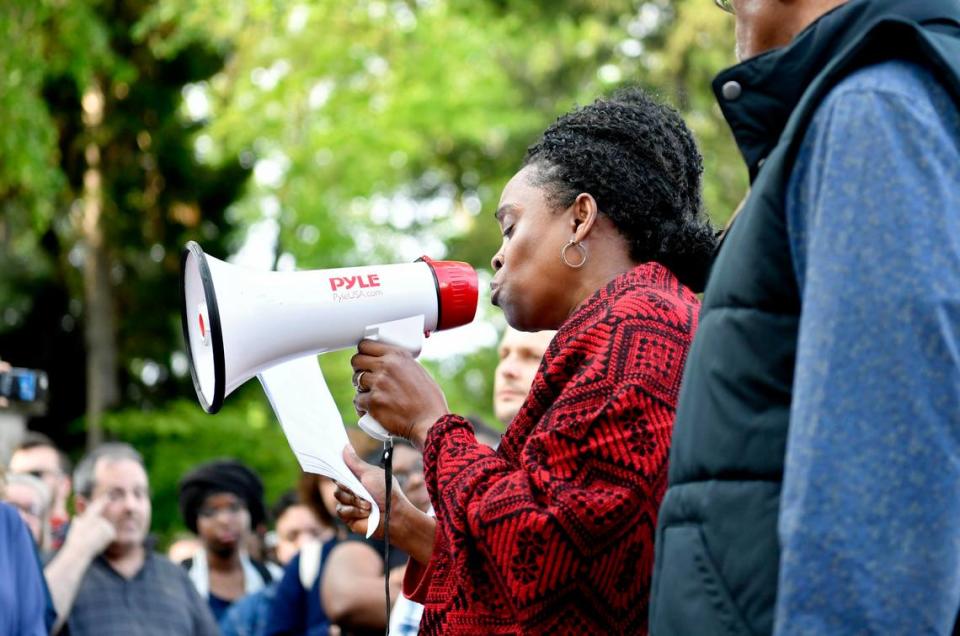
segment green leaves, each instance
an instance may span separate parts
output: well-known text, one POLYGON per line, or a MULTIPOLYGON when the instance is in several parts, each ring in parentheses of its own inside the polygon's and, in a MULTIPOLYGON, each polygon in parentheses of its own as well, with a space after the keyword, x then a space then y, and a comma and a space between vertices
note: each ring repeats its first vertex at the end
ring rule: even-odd
MULTIPOLYGON (((4 0, 0 10, 0 243, 0 342, 6 357, 34 355, 33 343, 66 338, 73 356, 39 355, 30 363, 48 368, 61 387, 82 384, 82 291, 78 274, 84 251, 77 247, 78 197, 86 168, 80 97, 94 77, 105 87, 105 120, 96 134, 101 153, 108 249, 115 292, 124 405, 107 419, 108 431, 147 448, 160 499, 156 512, 160 530, 177 523, 172 491, 182 470, 213 455, 234 454, 261 468, 272 495, 291 482, 296 465, 259 390, 254 386, 229 399, 223 415, 211 419, 196 405, 182 359, 177 284, 179 247, 193 238, 218 258, 234 253, 254 234, 265 263, 311 268, 409 260, 420 255, 463 260, 485 270, 501 239, 491 215, 503 185, 518 167, 526 149, 559 114, 627 84, 640 84, 679 108, 697 135, 705 160, 705 202, 716 223, 723 223, 746 191, 746 174, 709 88, 714 73, 733 62, 733 21, 705 0, 354 0, 121 0, 4 0), (52 317, 38 322, 36 300, 48 292, 63 298, 52 317)), ((429 364, 455 411, 490 416, 490 387, 496 357, 487 349, 429 364)), ((353 422, 348 351, 324 355, 321 364, 346 422, 353 422)), ((56 435, 83 410, 82 396, 62 391, 47 426, 56 435)), ((499 321, 499 312, 485 306, 484 319, 499 321)))

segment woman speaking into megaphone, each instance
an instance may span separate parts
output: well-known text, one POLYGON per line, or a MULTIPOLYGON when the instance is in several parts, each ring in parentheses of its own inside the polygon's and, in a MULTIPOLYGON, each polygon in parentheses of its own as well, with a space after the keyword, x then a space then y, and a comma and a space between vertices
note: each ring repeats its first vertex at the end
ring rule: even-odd
MULTIPOLYGON (((691 134, 676 112, 634 89, 568 113, 548 128, 504 189, 495 215, 504 239, 492 262, 491 298, 514 328, 526 331, 557 329, 522 409, 508 427, 497 451, 478 443, 467 419, 449 412, 441 388, 405 349, 365 340, 352 360, 358 413, 371 413, 391 434, 408 439, 424 452, 425 477, 436 518, 426 517, 396 494, 389 528, 391 542, 411 555, 404 583, 404 594, 425 605, 420 633, 645 633, 657 511, 667 483, 667 457, 683 365, 697 322, 699 304, 694 292, 701 289, 717 239, 702 210, 700 178, 703 164, 691 134)), ((339 516, 355 530, 365 531, 368 506, 342 488, 338 491, 339 516)), ((383 473, 345 450, 345 461, 383 505, 383 473)))

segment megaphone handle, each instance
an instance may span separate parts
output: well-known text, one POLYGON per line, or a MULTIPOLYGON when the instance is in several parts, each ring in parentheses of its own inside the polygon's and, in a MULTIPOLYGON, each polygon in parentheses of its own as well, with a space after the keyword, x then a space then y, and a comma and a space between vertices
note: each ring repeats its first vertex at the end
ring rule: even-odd
POLYGON ((380 441, 388 441, 391 437, 390 433, 375 419, 368 413, 362 416, 358 422, 359 427, 370 436, 380 441))
MULTIPOLYGON (((416 357, 419 353, 424 336, 424 324, 425 318, 422 314, 393 321, 366 326, 363 338, 382 342, 404 348, 416 357)), ((359 427, 370 436, 380 441, 387 441, 393 436, 375 419, 369 414, 364 414, 358 422, 359 427)))

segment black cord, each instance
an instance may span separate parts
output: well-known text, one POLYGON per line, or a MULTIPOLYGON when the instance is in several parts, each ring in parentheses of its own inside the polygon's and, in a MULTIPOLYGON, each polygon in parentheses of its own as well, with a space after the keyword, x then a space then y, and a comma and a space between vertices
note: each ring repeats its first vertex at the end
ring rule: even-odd
POLYGON ((384 561, 386 608, 386 635, 389 636, 390 630, 391 598, 390 593, 390 563, 389 559, 390 551, 389 527, 392 493, 392 458, 393 442, 391 436, 384 443, 383 463, 385 471, 385 480, 386 500, 384 514, 384 561))

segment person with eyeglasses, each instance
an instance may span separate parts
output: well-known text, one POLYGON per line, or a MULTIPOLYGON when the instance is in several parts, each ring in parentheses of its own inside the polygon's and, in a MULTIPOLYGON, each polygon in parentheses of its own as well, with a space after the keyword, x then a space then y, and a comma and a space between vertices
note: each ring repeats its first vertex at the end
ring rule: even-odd
POLYGON ((44 482, 35 476, 28 474, 11 474, 7 476, 1 500, 17 509, 22 519, 29 529, 39 550, 45 545, 49 529, 48 516, 51 497, 49 490, 44 482))
MULTIPOLYGON (((48 587, 43 575, 36 536, 31 537, 30 521, 38 511, 32 502, 27 503, 9 492, 11 476, 5 474, 4 468, 0 465, 0 574, 0 636, 45 636, 50 633, 55 623, 56 614, 48 587)), ((41 489, 45 486, 33 477, 20 477, 35 482, 41 489)))
POLYGON ((213 617, 183 569, 152 550, 148 537, 152 513, 149 483, 142 456, 128 444, 111 442, 94 449, 79 462, 73 476, 77 513, 63 546, 44 570, 57 613, 56 634, 65 624, 70 636, 126 636, 132 634, 147 636, 179 635, 184 636, 213 636, 219 633, 213 617))
POLYGON ((258 592, 282 576, 282 569, 272 563, 255 560, 243 549, 252 529, 266 520, 262 481, 253 470, 236 460, 224 459, 211 461, 198 466, 185 475, 179 483, 179 505, 186 527, 200 538, 202 547, 193 558, 183 562, 198 592, 206 600, 218 623, 233 603, 244 596, 258 592))
POLYGON ((656 636, 678 634, 956 634, 960 594, 960 110, 960 3, 952 0, 729 0, 717 3, 734 14, 739 65, 722 72, 712 85, 746 162, 753 187, 726 233, 712 266, 704 295, 699 329, 687 360, 673 433, 668 488, 659 512, 649 630, 656 636))
POLYGON ((70 518, 67 505, 72 493, 71 464, 66 454, 46 435, 33 431, 27 431, 15 448, 9 463, 9 473, 14 474, 27 474, 42 480, 49 490, 51 497, 48 522, 50 531, 41 547, 45 551, 56 551, 61 547, 68 531, 70 518))
MULTIPOLYGON (((0 590, 0 636, 46 636, 54 625, 55 615, 36 550, 35 542, 31 538, 29 530, 17 510, 8 504, 0 501, 0 590)), ((0 470, 0 493, 2 493, 2 470, 0 470)))

